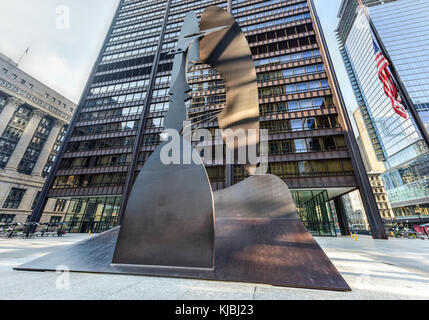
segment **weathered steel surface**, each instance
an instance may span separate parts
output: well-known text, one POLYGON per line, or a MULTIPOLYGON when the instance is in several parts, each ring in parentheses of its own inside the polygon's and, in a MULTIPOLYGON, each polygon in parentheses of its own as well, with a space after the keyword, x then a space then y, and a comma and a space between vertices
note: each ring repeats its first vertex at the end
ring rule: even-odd
MULTIPOLYGON (((221 8, 214 6, 210 6, 204 10, 201 18, 200 27, 201 31, 211 29, 222 26, 230 26, 227 28, 219 31, 213 32, 203 37, 200 42, 200 51, 201 61, 210 65, 215 68, 222 75, 226 88, 226 106, 218 117, 219 127, 222 129, 232 129, 233 131, 241 129, 246 130, 247 139, 236 139, 235 143, 226 143, 230 149, 234 149, 259 143, 259 107, 257 77, 252 55, 246 38, 233 16, 221 8), (249 129, 253 129, 256 136, 249 136, 249 129)), ((224 137, 225 139, 232 133, 225 133, 224 137)))
MULTIPOLYGON (((161 160, 162 150, 170 143, 166 141, 160 144, 148 160, 136 180, 127 203, 113 259, 113 264, 126 264, 179 267, 186 268, 205 268, 212 269, 214 265, 214 210, 212 190, 207 174, 199 156, 185 137, 180 136, 180 162, 176 164, 164 164, 161 160), (193 159, 198 159, 199 163, 185 161, 187 155, 191 155, 193 159)), ((177 133, 182 131, 183 123, 187 117, 185 102, 191 98, 188 93, 191 89, 186 81, 187 51, 193 40, 198 39, 199 29, 198 23, 195 13, 191 12, 186 16, 175 53, 170 92, 170 108, 166 115, 164 124, 166 129, 175 129, 177 133)))
MULTIPOLYGON (((123 264, 153 265, 198 268, 213 268, 214 250, 214 213, 212 192, 205 169, 202 165, 190 164, 179 164, 163 165, 160 161, 161 148, 168 142, 164 142, 160 146, 148 160, 137 178, 128 202, 116 248, 113 263, 123 264)), ((191 145, 181 137, 182 144, 191 150, 191 145)), ((195 157, 199 156, 193 151, 195 157)))
POLYGON ((214 192, 215 204, 216 218, 281 218, 298 219, 297 210, 290 191, 287 185, 278 177, 274 175, 263 175, 259 176, 253 176, 248 178, 241 182, 226 189, 214 192))
POLYGON ((71 271, 122 274, 162 276, 227 281, 269 284, 279 286, 341 291, 350 291, 349 287, 321 248, 299 220, 293 219, 216 219, 216 269, 212 271, 208 270, 173 268, 160 268, 134 265, 120 266, 110 264, 112 259, 119 228, 114 229, 16 268, 16 270, 31 271, 55 271, 58 265, 67 265, 71 271))

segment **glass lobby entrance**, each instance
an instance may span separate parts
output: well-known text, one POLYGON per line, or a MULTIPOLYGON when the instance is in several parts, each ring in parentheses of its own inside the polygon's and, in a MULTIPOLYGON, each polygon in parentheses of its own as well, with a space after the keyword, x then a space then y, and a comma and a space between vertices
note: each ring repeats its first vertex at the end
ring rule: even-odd
POLYGON ((121 201, 122 197, 108 196, 104 197, 82 198, 76 198, 72 199, 64 221, 66 225, 64 229, 74 233, 89 233, 87 232, 98 233, 103 232, 112 228, 117 225, 121 201))
POLYGON ((318 190, 316 191, 292 191, 292 195, 296 205, 299 216, 305 225, 312 234, 316 236, 330 236, 335 237, 336 235, 335 225, 329 201, 328 192, 325 190, 318 190))

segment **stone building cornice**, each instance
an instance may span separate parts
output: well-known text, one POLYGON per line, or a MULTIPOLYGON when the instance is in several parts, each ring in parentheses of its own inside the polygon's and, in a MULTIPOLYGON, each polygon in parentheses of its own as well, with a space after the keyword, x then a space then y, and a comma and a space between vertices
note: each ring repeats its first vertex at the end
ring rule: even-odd
POLYGON ((47 113, 48 114, 56 118, 59 118, 68 124, 70 122, 72 117, 69 115, 31 93, 5 79, 0 76, 0 89, 7 89, 6 93, 12 96, 9 98, 14 103, 18 103, 22 104, 25 103, 47 113))

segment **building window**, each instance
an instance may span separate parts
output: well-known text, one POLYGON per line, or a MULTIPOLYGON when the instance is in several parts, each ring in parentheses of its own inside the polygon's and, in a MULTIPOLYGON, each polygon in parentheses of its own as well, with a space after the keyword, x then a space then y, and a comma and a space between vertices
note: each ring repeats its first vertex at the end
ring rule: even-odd
POLYGON ((3 203, 3 208, 16 209, 18 209, 24 195, 26 191, 25 189, 12 188, 4 204, 3 203))
POLYGON ((4 224, 12 223, 15 217, 15 215, 5 214, 0 214, 0 223, 6 223, 4 224))
POLYGON ((41 120, 37 129, 25 153, 18 166, 18 172, 29 175, 31 174, 36 163, 41 153, 49 135, 54 123, 53 119, 46 117, 41 120))
POLYGON ((67 200, 63 199, 57 199, 56 203, 55 204, 54 211, 57 212, 63 212, 65 209, 65 205, 66 207, 67 200))
POLYGON ((50 221, 49 223, 53 224, 57 224, 61 222, 62 217, 60 216, 51 216, 50 221))
POLYGON ((16 147, 32 115, 33 111, 29 108, 25 106, 21 106, 15 113, 11 119, 8 125, 0 138, 0 169, 3 169, 6 165, 9 159, 16 147))

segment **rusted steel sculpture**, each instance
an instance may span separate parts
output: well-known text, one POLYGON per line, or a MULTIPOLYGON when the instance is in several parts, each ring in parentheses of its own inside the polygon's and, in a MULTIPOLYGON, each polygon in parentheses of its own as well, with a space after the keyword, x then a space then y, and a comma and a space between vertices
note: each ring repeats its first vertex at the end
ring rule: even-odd
MULTIPOLYGON (((161 151, 168 146, 169 141, 164 141, 157 148, 148 160, 136 180, 130 195, 122 222, 113 260, 113 264, 192 268, 214 269, 214 243, 215 239, 214 222, 214 209, 213 196, 210 183, 202 161, 186 163, 184 152, 180 152, 181 156, 180 163, 167 165, 161 162, 161 151)), ((186 76, 189 52, 193 60, 199 60, 198 41, 206 33, 200 33, 197 17, 194 12, 189 12, 185 18, 176 49, 171 52, 175 54, 171 81, 169 110, 165 116, 164 127, 179 133, 183 131, 183 124, 187 119, 187 112, 185 102, 192 98, 188 93, 192 91, 187 82, 186 76)), ((187 150, 194 160, 200 157, 193 149, 188 138, 180 134, 180 150, 187 150)))
MULTIPOLYGON (((73 271, 166 276, 216 280, 262 283, 283 286, 345 291, 350 288, 300 220, 289 189, 281 179, 272 175, 255 175, 229 188, 213 193, 203 163, 184 164, 181 158, 181 164, 164 165, 161 161, 161 152, 169 141, 164 141, 151 156, 138 176, 128 201, 121 226, 93 238, 70 247, 59 253, 50 254, 15 269, 20 270, 55 270, 57 265, 66 265, 73 271)), ((190 12, 186 17, 176 49, 170 91, 170 108, 165 118, 165 128, 181 132, 180 143, 188 149, 194 158, 199 158, 184 135, 182 122, 188 118, 184 102, 190 99, 190 88, 186 80, 187 63, 203 62, 212 66, 222 75, 227 89, 227 101, 225 109, 219 114, 219 128, 232 130, 225 132, 224 137, 228 148, 233 150, 259 144, 259 112, 256 73, 249 47, 244 35, 232 16, 222 9, 211 6, 203 12, 199 28, 196 13, 190 12), (234 140, 229 139, 237 129, 245 129, 246 135, 234 140)), ((254 174, 255 165, 247 165, 248 172, 254 174)))

